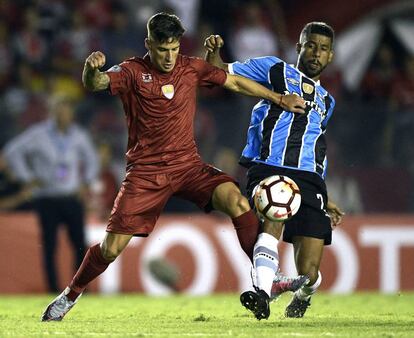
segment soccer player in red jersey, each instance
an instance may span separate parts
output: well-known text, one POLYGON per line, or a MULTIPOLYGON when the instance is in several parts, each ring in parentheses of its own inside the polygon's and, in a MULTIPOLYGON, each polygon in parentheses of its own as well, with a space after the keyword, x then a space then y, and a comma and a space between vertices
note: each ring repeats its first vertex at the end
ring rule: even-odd
POLYGON ((193 122, 196 106, 196 92, 198 86, 222 86, 232 91, 273 101, 288 110, 303 114, 305 106, 304 100, 296 95, 281 95, 245 78, 228 74, 223 70, 209 64, 200 58, 189 57, 179 54, 180 40, 184 30, 177 16, 160 12, 149 19, 147 26, 148 35, 144 42, 149 53, 142 58, 136 57, 127 60, 102 73, 99 69, 105 65, 105 54, 95 51, 86 60, 83 72, 83 84, 90 91, 108 90, 113 95, 118 95, 122 101, 128 126, 127 165, 126 176, 114 204, 107 228, 107 233, 102 243, 89 247, 82 264, 69 285, 46 309, 41 321, 61 320, 76 302, 88 284, 105 270, 123 250, 133 236, 149 236, 162 210, 169 198, 174 195, 193 202, 206 211, 214 209, 222 211, 231 217, 242 249, 251 259, 259 228, 259 223, 247 200, 241 193, 233 178, 210 165, 203 163, 198 153, 194 139, 193 122))

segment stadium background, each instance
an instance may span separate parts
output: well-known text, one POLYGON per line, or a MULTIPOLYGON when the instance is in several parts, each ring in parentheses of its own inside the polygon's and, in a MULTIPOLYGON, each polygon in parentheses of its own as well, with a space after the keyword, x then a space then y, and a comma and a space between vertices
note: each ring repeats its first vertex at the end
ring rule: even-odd
MULTIPOLYGON (((324 0, 308 1, 218 1, 214 0, 124 1, 15 1, 1 0, 0 5, 0 146, 32 124, 47 117, 46 101, 50 93, 65 92, 77 101, 77 120, 89 130, 100 153, 103 170, 90 200, 88 240, 97 243, 101 238, 111 194, 122 179, 126 136, 122 110, 118 100, 104 93, 90 94, 82 89, 80 78, 85 57, 94 49, 106 53, 108 67, 131 55, 144 55, 145 22, 152 13, 165 9, 179 15, 188 30, 182 44, 182 53, 203 56, 203 39, 211 33, 222 34, 226 43, 222 58, 228 61, 273 53, 294 63, 294 44, 303 25, 310 20, 324 20, 335 28, 337 35, 335 64, 328 68, 322 80, 338 102, 328 133, 330 167, 328 187, 333 199, 348 212, 342 228, 334 234, 334 245, 324 260, 325 289, 338 292, 351 292, 355 290, 378 290, 385 292, 414 289, 414 195, 413 191, 414 153, 411 136, 414 126, 414 1, 349 0, 345 4, 324 0)), ((169 292, 165 287, 153 280, 147 269, 147 261, 161 256, 179 270, 178 289, 192 293, 207 293, 215 291, 233 291, 244 288, 248 282, 247 264, 241 257, 235 267, 228 262, 228 255, 240 255, 228 221, 217 215, 206 217, 199 215, 194 207, 181 201, 171 200, 154 234, 144 244, 137 241, 126 251, 123 259, 94 284, 94 289, 106 292, 141 291, 152 293, 169 292)), ((256 101, 219 90, 200 90, 196 126, 197 143, 204 159, 238 178, 243 186, 244 172, 237 164, 238 155, 242 149, 251 106, 256 101)), ((0 280, 0 293, 44 292, 37 224, 28 204, 15 211, 1 214, 0 252, 2 276, 0 280)), ((64 267, 70 257, 63 232, 59 241, 59 260, 64 267)), ((290 251, 282 249, 285 272, 292 271, 290 251)), ((66 281, 72 273, 62 267, 66 281)))

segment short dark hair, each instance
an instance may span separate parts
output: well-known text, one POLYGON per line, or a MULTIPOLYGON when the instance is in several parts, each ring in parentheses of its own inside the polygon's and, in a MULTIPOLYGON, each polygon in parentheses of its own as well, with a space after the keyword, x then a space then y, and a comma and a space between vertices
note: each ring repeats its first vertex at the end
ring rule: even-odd
POLYGON ((300 37, 300 42, 306 37, 307 37, 311 34, 318 34, 329 37, 331 39, 332 45, 333 47, 335 35, 333 29, 331 26, 324 22, 310 22, 305 25, 301 32, 300 37))
POLYGON ((147 24, 148 38, 152 37, 151 38, 158 42, 164 43, 171 39, 175 40, 179 40, 182 36, 184 34, 185 30, 182 25, 180 20, 177 16, 173 14, 163 13, 157 13, 149 19, 147 24))

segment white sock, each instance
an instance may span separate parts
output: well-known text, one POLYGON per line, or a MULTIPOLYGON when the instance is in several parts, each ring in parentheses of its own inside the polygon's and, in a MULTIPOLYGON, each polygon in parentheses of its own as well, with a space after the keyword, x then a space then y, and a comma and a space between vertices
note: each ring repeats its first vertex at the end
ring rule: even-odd
POLYGON ((270 234, 264 233, 260 233, 254 247, 253 260, 253 264, 255 272, 256 284, 255 286, 262 290, 264 290, 270 297, 273 280, 277 271, 279 267, 278 247, 278 240, 270 234))
POLYGON ((296 297, 300 299, 301 300, 307 300, 316 292, 318 288, 321 284, 322 280, 322 276, 319 270, 318 273, 318 277, 316 281, 313 285, 306 285, 301 288, 297 291, 295 293, 296 297))

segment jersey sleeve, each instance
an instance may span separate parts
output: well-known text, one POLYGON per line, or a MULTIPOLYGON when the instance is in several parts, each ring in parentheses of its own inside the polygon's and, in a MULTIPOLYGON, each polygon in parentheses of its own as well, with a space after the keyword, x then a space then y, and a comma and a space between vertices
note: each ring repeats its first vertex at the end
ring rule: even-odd
POLYGON ((276 63, 282 61, 276 57, 270 56, 265 57, 261 57, 249 59, 242 63, 237 61, 233 63, 228 64, 229 72, 230 74, 239 75, 260 83, 269 83, 269 71, 272 66, 276 63))
POLYGON ((329 97, 331 101, 328 111, 326 116, 322 122, 323 127, 327 128, 326 127, 328 122, 333 113, 335 106, 336 103, 334 98, 330 95, 329 96, 329 97))
POLYGON ((224 70, 214 66, 205 61, 200 58, 192 58, 192 65, 197 73, 199 80, 199 86, 221 86, 225 83, 227 76, 226 72, 224 70))
POLYGON ((123 94, 129 92, 134 87, 135 81, 135 75, 132 62, 128 61, 125 61, 118 65, 115 65, 109 69, 105 73, 110 77, 109 90, 112 95, 123 94))

